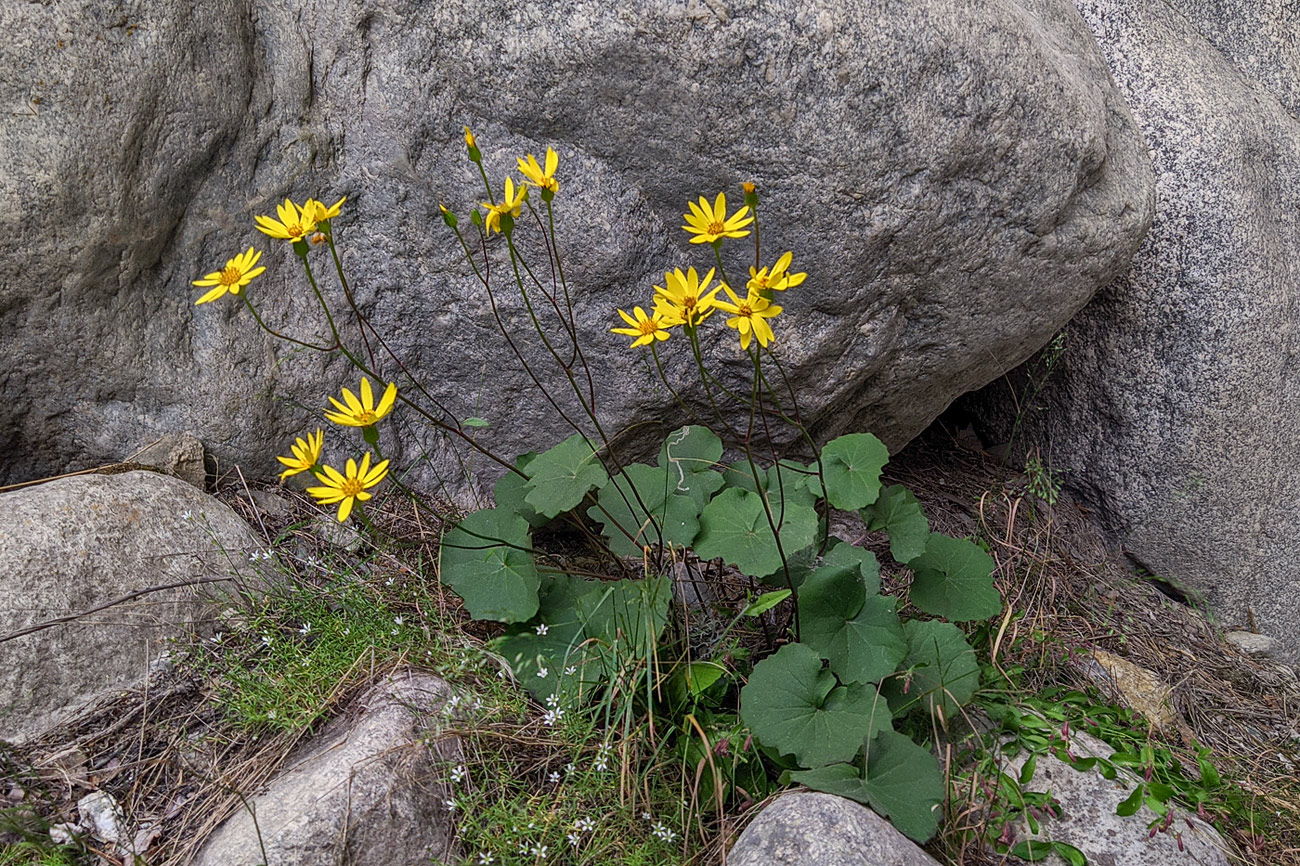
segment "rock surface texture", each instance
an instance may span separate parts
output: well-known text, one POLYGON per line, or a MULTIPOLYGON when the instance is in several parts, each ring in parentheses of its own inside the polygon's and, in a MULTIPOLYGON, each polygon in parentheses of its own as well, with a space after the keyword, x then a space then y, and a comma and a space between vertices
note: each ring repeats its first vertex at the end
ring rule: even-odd
POLYGON ((246 556, 258 543, 249 528, 231 509, 179 479, 152 472, 135 471, 114 475, 90 475, 61 479, 0 494, 0 510, 5 516, 0 536, 0 636, 63 616, 83 612, 142 589, 236 575, 237 579, 148 593, 81 619, 0 643, 0 740, 21 741, 65 720, 97 695, 129 687, 143 678, 170 638, 181 636, 215 618, 218 611, 210 599, 231 597, 250 579, 246 556))
POLYGON ((359 697, 352 712, 336 718, 306 744, 270 782, 266 791, 248 799, 257 821, 245 810, 236 813, 218 828, 197 855, 193 866, 315 866, 326 863, 345 863, 351 866, 405 866, 416 863, 445 862, 452 854, 453 819, 442 803, 450 792, 440 780, 447 774, 434 758, 454 758, 454 740, 429 746, 422 739, 451 693, 446 683, 431 675, 403 670, 359 697))
MULTIPOLYGON (((191 281, 256 243, 269 270, 246 290, 271 325, 310 340, 326 333, 290 249, 255 232, 252 219, 285 199, 350 197, 336 226, 357 301, 407 367, 428 384, 453 421, 480 414, 494 424, 480 435, 507 454, 555 443, 568 434, 514 363, 482 290, 437 215, 443 201, 463 214, 486 195, 464 153, 461 124, 475 128, 496 192, 517 156, 554 146, 560 155, 559 240, 608 429, 661 417, 670 430, 680 418, 644 356, 610 333, 617 307, 643 306, 666 269, 711 261, 679 228, 688 200, 725 189, 738 205, 741 181, 754 180, 763 195, 764 264, 790 248, 809 281, 786 297, 777 346, 808 417, 823 435, 868 427, 899 447, 964 391, 983 385, 1023 360, 1127 265, 1151 218, 1152 177, 1145 150, 1091 35, 1069 0, 919 0, 882 9, 866 1, 749 0, 720 4, 655 0, 629 8, 588 0, 557 5, 514 0, 280 5, 232 0, 193 4, 55 0, 0 6, 0 93, 9 109, 1 120, 0 349, 23 363, 0 379, 0 444, 12 479, 131 451, 167 432, 192 431, 219 461, 267 475, 327 396, 358 381, 347 365, 272 340, 233 296, 196 309, 191 281)), ((568 386, 531 336, 497 241, 490 245, 502 316, 557 394, 568 386)), ((717 323, 704 349, 725 376, 745 370, 734 335, 717 323)), ((384 430, 386 457, 416 454, 410 412, 384 430)), ((683 345, 665 344, 668 374, 685 387, 696 378, 683 345)), ((343 304, 324 248, 311 252, 328 299, 343 304)), ((431 435, 422 444, 453 482, 456 465, 431 435)), ((753 248, 736 241, 729 267, 743 275, 753 248)), ((340 317, 347 341, 362 349, 351 315, 340 317)), ((384 378, 402 379, 377 349, 384 378)))
MULTIPOLYGON (((1300 307, 1300 12, 1293 2, 1077 0, 1149 144, 1157 179, 1157 216, 1129 272, 1101 293, 1069 326, 1065 349, 1037 403, 1044 408, 1024 415, 1019 440, 1037 447, 1147 570, 1205 602, 1220 623, 1283 640, 1283 658, 1300 662, 1300 474, 1295 471, 1300 445, 1300 422, 1294 409, 1300 388, 1300 307)), ((1017 409, 1004 384, 989 387, 977 402, 1004 442, 1017 409)))
POLYGON ((740 836, 727 858, 728 866, 937 866, 937 862, 873 811, 855 802, 825 793, 799 792, 784 795, 763 809, 740 836))
MULTIPOLYGON (((1031 834, 1027 825, 1019 828, 1019 838, 1033 838, 1063 842, 1079 848, 1092 866, 1227 866, 1238 859, 1228 856, 1225 842, 1215 829, 1192 814, 1178 810, 1168 830, 1151 836, 1148 829, 1159 817, 1145 804, 1129 818, 1116 815, 1116 806, 1130 795, 1141 779, 1123 773, 1115 780, 1108 780, 1094 771, 1078 771, 1047 752, 1038 757, 1033 778, 1023 786, 1026 791, 1049 792, 1061 803, 1063 816, 1060 820, 1043 819, 1038 835, 1031 834)), ((1070 749, 1076 758, 1095 757, 1107 758, 1116 751, 1095 737, 1079 731, 1070 732, 1070 749)), ((1040 862, 1049 866, 1067 866, 1066 861, 1055 853, 1040 862)), ((1022 753, 1013 763, 1012 777, 1017 775, 1028 756, 1022 753)))

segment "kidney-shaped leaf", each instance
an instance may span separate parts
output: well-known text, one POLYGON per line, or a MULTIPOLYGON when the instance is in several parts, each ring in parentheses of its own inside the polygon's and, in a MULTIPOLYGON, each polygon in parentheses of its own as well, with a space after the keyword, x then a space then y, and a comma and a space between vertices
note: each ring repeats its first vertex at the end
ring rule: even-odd
MULTIPOLYGON (((830 662, 831 669, 844 683, 876 682, 895 670, 907 653, 907 645, 895 609, 893 599, 867 593, 862 574, 863 561, 850 559, 846 565, 825 564, 813 572, 800 589, 799 602, 802 641, 830 662)), ((843 549, 849 545, 841 545, 834 550, 843 549)), ((869 557, 874 558, 869 552, 861 551, 869 557)))
POLYGON ((828 443, 821 451, 822 470, 828 501, 837 508, 852 511, 874 503, 881 489, 880 474, 888 459, 888 449, 878 438, 868 432, 841 436, 828 443))
MULTIPOLYGON (((714 497, 700 515, 700 530, 694 544, 695 553, 703 559, 720 558, 749 575, 759 576, 771 574, 782 568, 781 550, 777 545, 761 498, 758 494, 731 487, 714 497)), ((780 530, 781 543, 786 554, 791 555, 813 543, 819 518, 811 506, 786 504, 780 530)))
POLYGON ((979 667, 973 651, 960 629, 951 624, 934 621, 910 620, 902 626, 909 650, 900 668, 910 673, 888 680, 881 690, 888 695, 891 708, 898 712, 919 702, 932 711, 936 705, 942 708, 945 717, 952 717, 958 708, 971 700, 979 684, 979 667))
POLYGON ((529 480, 526 484, 527 492, 525 501, 540 514, 549 518, 569 510, 580 504, 588 491, 607 483, 608 475, 588 440, 580 434, 574 435, 533 459, 528 467, 529 480))
POLYGON ((800 643, 791 643, 756 665, 741 695, 741 718, 762 744, 795 757, 802 766, 815 767, 850 759, 870 732, 889 725, 890 717, 885 701, 879 699, 875 687, 838 685, 834 675, 823 667, 822 659, 810 648, 800 643))
POLYGON ((891 555, 898 563, 907 563, 925 553, 930 532, 928 521, 919 502, 913 494, 901 485, 891 485, 883 490, 875 503, 862 510, 862 514, 871 530, 884 530, 889 534, 891 555))
POLYGON ((441 548, 441 577, 463 600, 471 617, 510 623, 528 619, 537 612, 539 580, 533 558, 527 549, 531 547, 528 521, 512 511, 498 508, 481 510, 466 517, 444 537, 441 548))
POLYGON ((939 533, 931 533, 928 538, 925 553, 911 561, 909 565, 915 573, 909 596, 913 604, 924 612, 958 621, 986 619, 1002 611, 1002 599, 992 582, 993 559, 969 540, 953 538, 939 533))
POLYGON ((628 466, 599 491, 598 505, 588 509, 588 516, 604 525, 602 532, 608 540, 611 550, 618 556, 641 556, 643 546, 662 543, 684 547, 690 545, 698 530, 698 507, 690 496, 669 493, 671 479, 664 469, 641 464, 628 466))
POLYGON ((723 486, 723 477, 715 468, 723 453, 722 441, 708 427, 692 425, 680 428, 667 436, 659 456, 659 466, 668 472, 671 485, 670 494, 688 495, 696 502, 697 510, 703 507, 711 495, 723 486))
POLYGON ((865 803, 891 820, 895 828, 917 842, 924 842, 933 836, 938 824, 937 806, 944 797, 944 780, 938 764, 929 751, 917 745, 906 735, 883 729, 869 744, 865 776, 854 766, 845 764, 791 773, 791 779, 812 788, 865 803))

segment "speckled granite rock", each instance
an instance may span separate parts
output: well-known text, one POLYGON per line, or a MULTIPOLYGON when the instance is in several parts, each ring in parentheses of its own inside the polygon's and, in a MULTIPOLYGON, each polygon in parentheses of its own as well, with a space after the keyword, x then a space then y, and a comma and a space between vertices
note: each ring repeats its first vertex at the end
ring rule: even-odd
POLYGON ((0 644, 0 739, 20 741, 71 717, 86 703, 107 692, 128 688, 144 677, 169 640, 214 620, 219 609, 208 599, 233 597, 240 587, 258 579, 246 558, 259 544, 247 524, 227 506, 178 479, 155 472, 134 471, 113 475, 83 475, 0 493, 4 525, 0 532, 0 636, 62 616, 82 612, 144 588, 234 577, 238 579, 193 586, 174 586, 99 612, 84 621, 65 623, 0 644))
MULTIPOLYGON (((610 430, 656 418, 669 426, 634 430, 649 441, 682 421, 675 402, 623 337, 609 333, 617 308, 643 304, 666 269, 708 261, 679 228, 688 200, 755 180, 762 193, 765 255, 791 249, 810 280, 785 298, 778 346, 807 416, 827 435, 847 427, 870 428, 896 447, 925 427, 954 397, 1013 368, 1124 268, 1150 222, 1152 183, 1146 152, 1092 38, 1069 0, 913 0, 884 7, 866 0, 764 0, 534 3, 530 0, 307 0, 303 3, 53 1, 0 4, 0 154, 0 352, 22 360, 0 382, 0 479, 28 478, 134 451, 168 430, 192 430, 217 460, 266 476, 328 395, 357 382, 347 366, 268 338, 231 297, 195 310, 193 280, 255 243, 268 269, 248 290, 272 324, 308 338, 325 327, 290 251, 254 231, 252 218, 291 197, 350 198, 336 226, 358 303, 457 421, 475 414, 494 422, 478 435, 508 456, 569 434, 513 362, 483 292, 437 214, 440 201, 463 212, 485 194, 463 151, 461 124, 474 126, 496 184, 521 155, 553 145, 560 154, 559 234, 588 357, 601 384, 600 412, 610 430)), ((386 457, 430 456, 453 484, 466 474, 440 440, 388 424, 386 457)), ((710 328, 704 351, 723 376, 747 370, 732 333, 710 328)), ((668 372, 683 388, 697 382, 688 351, 666 343, 668 372)), ((557 394, 564 379, 533 338, 522 349, 557 394)), ((502 313, 510 327, 526 328, 524 307, 500 282, 502 313)), ((327 297, 343 303, 325 257, 319 268, 327 297)), ((738 247, 730 266, 744 273, 750 251, 738 247)))
POLYGON ((855 802, 825 793, 797 792, 783 795, 762 810, 739 837, 727 859, 728 866, 937 866, 937 862, 873 811, 855 802))
POLYGON ((459 745, 454 738, 442 739, 432 746, 423 741, 451 693, 445 682, 429 674, 402 669, 374 687, 293 754, 263 792, 247 798, 257 820, 243 807, 216 829, 194 860, 194 866, 317 866, 334 862, 355 866, 401 866, 457 862, 453 842, 453 817, 442 804, 449 794, 441 761, 453 758, 459 745))
MULTIPOLYGON (((1284 642, 1279 658, 1300 663, 1300 471, 1300 418, 1294 410, 1300 386, 1300 312, 1295 301, 1300 288, 1300 7, 1283 0, 1076 0, 1102 47, 1117 81, 1146 138, 1156 171, 1158 208, 1154 224, 1128 273, 1101 293, 1069 326, 1065 351, 1033 409, 1023 414, 1018 440, 1041 450, 1081 499, 1148 571, 1205 600, 1222 626, 1259 632, 1284 642)), ((988 441, 1005 441, 1021 409, 1000 382, 981 397, 988 441)))

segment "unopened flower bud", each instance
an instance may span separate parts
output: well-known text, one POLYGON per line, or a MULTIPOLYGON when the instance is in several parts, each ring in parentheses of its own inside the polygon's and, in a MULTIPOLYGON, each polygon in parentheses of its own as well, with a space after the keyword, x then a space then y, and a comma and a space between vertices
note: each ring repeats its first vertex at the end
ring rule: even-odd
POLYGON ((752 182, 742 182, 742 188, 744 192, 744 202, 752 209, 758 208, 758 196, 756 190, 756 185, 752 182))
POLYGON ((481 159, 481 155, 476 143, 475 137, 467 125, 464 128, 464 137, 468 152, 469 157, 472 161, 478 163, 481 159))
POLYGON ((442 217, 446 225, 454 229, 458 224, 458 220, 455 214, 443 205, 440 204, 439 206, 442 217))
POLYGON ((310 242, 314 245, 318 245, 325 242, 326 238, 325 234, 322 232, 314 232, 310 238, 310 242))

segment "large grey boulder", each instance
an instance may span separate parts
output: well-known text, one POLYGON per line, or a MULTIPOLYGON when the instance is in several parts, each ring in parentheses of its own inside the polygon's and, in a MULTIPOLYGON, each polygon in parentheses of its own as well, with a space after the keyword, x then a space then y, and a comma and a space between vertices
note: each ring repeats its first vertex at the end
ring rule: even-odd
MULTIPOLYGON (((1158 216, 1130 271, 1100 294, 1069 326, 1066 349, 1037 404, 1022 420, 1020 443, 1038 447, 1138 562, 1153 573, 1205 601, 1221 624, 1277 638, 1286 644, 1281 658, 1300 662, 1300 472, 1300 419, 1297 415, 1300 263, 1300 10, 1286 2, 1149 2, 1145 0, 1078 0, 1149 143, 1157 178, 1158 216)), ((1002 384, 989 387, 979 402, 995 438, 1006 439, 1017 410, 1002 384)))
POLYGON ((424 741, 451 692, 445 682, 431 675, 403 669, 368 690, 347 713, 337 717, 293 755, 264 791, 245 798, 246 806, 223 823, 199 851, 193 866, 314 866, 342 862, 351 866, 405 866, 409 864, 450 862, 453 856, 454 819, 443 803, 450 795, 442 762, 456 755, 456 740, 447 738, 432 747, 424 741))
POLYGON ((783 795, 761 811, 740 836, 727 858, 728 866, 937 866, 937 862, 873 811, 855 802, 828 794, 812 792, 798 792, 783 795))
MULTIPOLYGON (((517 156, 553 145, 560 154, 559 240, 607 431, 652 418, 674 426, 683 419, 643 354, 609 331, 617 308, 644 305, 666 269, 711 261, 679 228, 688 200, 725 189, 737 206, 741 181, 755 180, 763 196, 764 263, 790 248, 810 280, 787 296, 777 347, 810 422, 823 434, 868 427, 898 447, 956 398, 1018 364, 1125 266, 1149 223, 1152 185, 1147 156, 1091 36, 1068 0, 919 0, 883 9, 868 1, 742 0, 731 3, 538 3, 515 0, 285 5, 235 0, 193 4, 58 1, 0 5, 0 93, 11 110, 0 121, 0 350, 23 363, 0 381, 0 450, 18 456, 2 474, 22 478, 137 448, 165 432, 192 431, 218 460, 269 474, 276 454, 318 422, 306 412, 357 379, 346 365, 268 338, 232 296, 195 310, 192 280, 256 243, 269 270, 247 289, 270 323, 300 338, 320 339, 326 328, 288 248, 254 231, 252 219, 285 199, 350 197, 336 225, 357 302, 454 421, 480 414, 494 423, 478 436, 508 455, 568 434, 520 371, 496 328, 487 298, 437 214, 442 201, 463 214, 485 194, 463 151, 461 124, 475 128, 497 190, 517 156)), ((544 381, 563 398, 568 385, 527 328, 497 241, 490 249, 502 313, 544 381)), ((412 432, 410 411, 386 432, 386 456, 429 454, 445 480, 465 475, 436 437, 412 432)), ((728 376, 746 369, 733 333, 716 323, 705 338, 707 358, 728 376)), ((690 356, 678 339, 663 346, 669 376, 697 402, 690 356)), ((327 298, 343 305, 324 249, 312 253, 327 298)), ((752 249, 737 241, 728 253, 733 278, 746 270, 752 249)), ((352 346, 363 352, 351 314, 338 317, 352 346)), ((371 339, 384 378, 403 379, 371 339)))
POLYGON ((246 523, 228 507, 181 480, 153 472, 134 471, 113 475, 83 475, 0 493, 4 524, 0 532, 0 639, 55 619, 85 612, 152 587, 161 587, 84 617, 0 642, 0 739, 20 742, 64 721, 96 697, 128 688, 144 678, 169 641, 213 623, 223 602, 257 579, 247 559, 259 544, 246 523))

